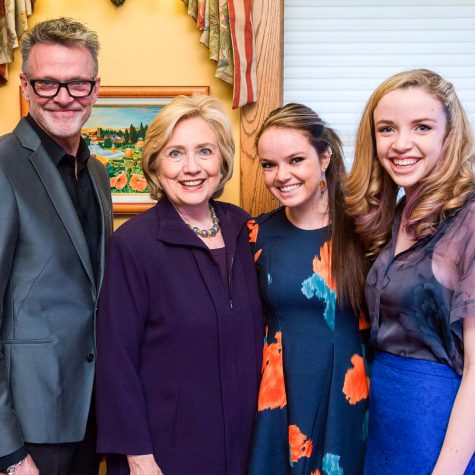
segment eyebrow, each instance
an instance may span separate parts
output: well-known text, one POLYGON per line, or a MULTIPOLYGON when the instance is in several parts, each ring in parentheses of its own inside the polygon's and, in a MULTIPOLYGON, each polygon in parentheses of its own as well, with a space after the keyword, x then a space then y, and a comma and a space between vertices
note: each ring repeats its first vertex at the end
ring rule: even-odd
MULTIPOLYGON (((186 150, 186 148, 184 145, 176 144, 170 144, 163 149, 168 150, 174 148, 186 150)), ((195 149, 199 148, 208 147, 215 147, 219 146, 217 144, 209 143, 204 143, 200 144, 197 144, 195 148, 195 149)))
POLYGON ((299 156, 303 156, 307 154, 303 151, 296 151, 291 153, 286 156, 287 159, 293 158, 299 156))
MULTIPOLYGON (((296 152, 293 152, 289 154, 284 157, 285 159, 289 159, 294 158, 298 156, 303 156, 307 155, 304 153, 306 152, 300 151, 296 152)), ((274 161, 274 160, 263 157, 259 157, 259 160, 262 161, 274 161)))
MULTIPOLYGON (((423 123, 426 122, 437 123, 437 120, 426 117, 424 118, 419 118, 412 121, 411 120, 411 124, 423 123)), ((375 122, 375 125, 380 125, 382 124, 391 125, 395 124, 395 122, 391 120, 387 119, 382 119, 375 122)))

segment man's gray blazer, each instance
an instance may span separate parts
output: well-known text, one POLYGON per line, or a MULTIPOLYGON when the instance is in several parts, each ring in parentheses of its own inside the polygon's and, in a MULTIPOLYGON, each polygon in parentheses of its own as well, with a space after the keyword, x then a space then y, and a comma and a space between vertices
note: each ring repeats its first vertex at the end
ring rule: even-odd
MULTIPOLYGON (((95 314, 98 285, 95 281, 86 241, 74 207, 58 170, 44 149, 39 138, 26 120, 22 119, 13 132, 0 138, 0 456, 10 454, 22 447, 24 441, 32 443, 62 443, 83 440, 91 400, 95 362, 95 314)), ((103 278, 106 240, 112 229, 112 215, 109 182, 105 169, 97 160, 90 158, 87 165, 99 206, 101 219, 98 282, 103 278)))

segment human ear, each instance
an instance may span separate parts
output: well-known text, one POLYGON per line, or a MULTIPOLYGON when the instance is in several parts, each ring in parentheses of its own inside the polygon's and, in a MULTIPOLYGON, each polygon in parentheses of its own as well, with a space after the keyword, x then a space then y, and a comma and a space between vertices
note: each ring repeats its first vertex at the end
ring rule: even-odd
POLYGON ((25 100, 29 102, 30 100, 30 95, 28 87, 28 81, 25 74, 23 72, 19 74, 21 90, 23 96, 25 100))
POLYGON ((332 148, 328 145, 325 150, 325 151, 320 154, 320 161, 322 169, 326 170, 328 168, 333 152, 332 148))

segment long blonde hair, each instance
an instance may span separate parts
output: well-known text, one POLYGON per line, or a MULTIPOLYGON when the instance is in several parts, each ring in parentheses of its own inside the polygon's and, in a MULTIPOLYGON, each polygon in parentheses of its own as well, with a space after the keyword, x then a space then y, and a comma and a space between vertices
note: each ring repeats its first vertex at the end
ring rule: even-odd
POLYGON ((375 258, 389 240, 396 206, 398 187, 381 165, 376 152, 376 143, 374 129, 374 111, 382 97, 388 93, 397 89, 420 88, 440 101, 447 117, 447 127, 445 140, 439 161, 433 173, 421 180, 416 190, 406 204, 404 214, 407 229, 418 239, 433 234, 438 224, 449 211, 461 207, 475 187, 473 168, 474 158, 472 152, 473 138, 468 119, 451 83, 436 73, 425 69, 418 69, 398 73, 385 81, 371 94, 362 116, 356 138, 354 162, 347 185, 346 203, 349 214, 355 218, 356 231, 360 235, 368 257, 375 258))

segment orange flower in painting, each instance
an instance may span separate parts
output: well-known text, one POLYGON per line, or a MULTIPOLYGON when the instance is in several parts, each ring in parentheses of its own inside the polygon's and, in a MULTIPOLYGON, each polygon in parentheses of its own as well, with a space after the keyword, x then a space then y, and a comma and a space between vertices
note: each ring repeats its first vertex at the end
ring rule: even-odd
POLYGON ((312 453, 313 449, 313 444, 310 438, 301 432, 297 425, 290 425, 288 429, 289 444, 290 450, 290 455, 291 463, 295 463, 301 458, 306 457, 310 457, 312 453))
POLYGON ((275 334, 276 343, 269 344, 265 343, 263 352, 262 375, 258 399, 258 410, 261 411, 268 409, 282 408, 287 404, 284 380, 283 367, 282 342, 282 335, 280 331, 275 334))
POLYGON ((316 469, 318 470, 312 471, 310 475, 321 475, 321 474, 320 470, 316 469))
POLYGON ((254 244, 257 240, 259 226, 260 225, 256 224, 255 220, 250 220, 247 222, 247 226, 249 230, 249 242, 254 244))
POLYGON ((360 331, 368 329, 371 325, 369 321, 366 317, 365 313, 362 311, 360 311, 359 318, 359 329, 360 331))
POLYGON ((320 257, 315 256, 313 260, 313 271, 322 277, 325 281, 325 282, 332 291, 336 291, 336 285, 334 279, 331 278, 331 259, 332 253, 331 242, 325 242, 320 251, 320 257))
POLYGON ((255 261, 256 263, 259 258, 262 252, 262 249, 259 249, 259 250, 255 252, 254 257, 254 263, 255 261))
POLYGON ((111 187, 115 187, 116 189, 121 190, 126 186, 127 182, 127 177, 124 172, 122 172, 118 175, 110 179, 110 185, 111 187))
POLYGON ((367 398, 369 393, 369 379, 366 374, 366 370, 364 360, 361 356, 354 354, 351 358, 351 362, 354 368, 349 368, 346 373, 344 382, 343 391, 348 401, 352 406, 358 403, 358 402, 367 398))
POLYGON ((142 192, 146 189, 147 184, 146 180, 144 176, 139 174, 133 174, 130 180, 129 184, 132 189, 138 192, 142 192))

